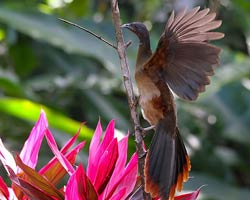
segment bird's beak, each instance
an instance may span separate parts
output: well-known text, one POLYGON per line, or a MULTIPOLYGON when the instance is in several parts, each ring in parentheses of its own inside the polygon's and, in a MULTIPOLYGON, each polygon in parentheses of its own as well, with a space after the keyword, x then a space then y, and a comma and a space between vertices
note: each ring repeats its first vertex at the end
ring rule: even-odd
POLYGON ((127 28, 131 25, 128 23, 121 25, 122 28, 127 28))
POLYGON ((120 27, 125 28, 133 32, 134 32, 133 25, 132 27, 131 23, 128 23, 124 24, 120 27))

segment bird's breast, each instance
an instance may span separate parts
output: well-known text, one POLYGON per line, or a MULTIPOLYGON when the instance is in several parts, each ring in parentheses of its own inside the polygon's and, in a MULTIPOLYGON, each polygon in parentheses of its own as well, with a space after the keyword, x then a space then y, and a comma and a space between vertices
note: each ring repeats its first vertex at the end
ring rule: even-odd
POLYGON ((137 85, 140 97, 140 104, 143 103, 150 101, 155 97, 159 97, 161 94, 158 88, 157 87, 148 76, 144 75, 142 72, 138 72, 137 74, 136 72, 135 78, 137 85))
POLYGON ((135 77, 139 93, 139 103, 142 109, 142 113, 144 118, 152 125, 156 125, 159 120, 159 119, 163 118, 163 113, 161 109, 156 103, 161 97, 161 93, 160 91, 150 78, 143 74, 139 73, 137 73, 135 77))

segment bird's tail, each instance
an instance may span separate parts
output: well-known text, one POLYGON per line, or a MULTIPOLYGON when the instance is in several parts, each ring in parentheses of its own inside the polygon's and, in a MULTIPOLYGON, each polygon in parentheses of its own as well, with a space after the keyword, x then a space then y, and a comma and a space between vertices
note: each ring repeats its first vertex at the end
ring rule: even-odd
POLYGON ((168 130, 171 125, 167 121, 163 119, 157 125, 155 134, 152 140, 146 159, 144 174, 145 174, 145 191, 151 194, 152 197, 161 197, 162 200, 173 200, 176 188, 179 192, 182 188, 182 183, 188 179, 189 171, 191 167, 190 161, 180 134, 178 128, 174 128, 174 130, 168 130))

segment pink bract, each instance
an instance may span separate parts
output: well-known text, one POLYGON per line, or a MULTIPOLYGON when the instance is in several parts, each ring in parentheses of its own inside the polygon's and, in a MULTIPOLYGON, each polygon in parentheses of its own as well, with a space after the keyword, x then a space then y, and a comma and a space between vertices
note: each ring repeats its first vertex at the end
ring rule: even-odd
POLYGON ((92 195, 93 199, 104 200, 104 199, 111 200, 122 200, 129 196, 134 188, 136 182, 137 176, 137 170, 138 159, 137 154, 133 154, 128 164, 126 166, 127 154, 128 140, 128 136, 125 136, 122 140, 118 141, 114 136, 115 121, 113 119, 108 125, 104 136, 102 140, 101 139, 103 132, 100 121, 99 121, 92 139, 89 150, 89 157, 87 169, 87 173, 86 174, 80 165, 76 172, 71 177, 66 187, 66 193, 67 199, 74 199, 75 195, 70 196, 70 191, 84 191, 86 187, 91 188, 91 192, 87 193, 83 193, 79 194, 78 199, 89 199, 88 195, 92 195), (80 190, 79 185, 83 185, 80 190), (79 179, 80 176, 84 178, 79 179), (78 181, 78 184, 75 182, 78 181))
MULTIPOLYGON (((0 138, 0 159, 5 168, 8 173, 10 178, 12 181, 12 187, 8 189, 10 196, 8 194, 3 181, 0 181, 0 194, 4 196, 5 199, 21 199, 23 200, 32 198, 30 197, 35 197, 36 199, 51 198, 49 192, 51 191, 52 185, 56 185, 65 175, 67 172, 72 174, 75 171, 73 167, 75 163, 76 157, 79 152, 83 147, 85 142, 80 142, 77 146, 70 150, 69 149, 75 142, 79 134, 79 132, 67 142, 61 150, 59 150, 51 133, 48 128, 48 124, 45 112, 41 111, 40 117, 33 128, 20 153, 20 154, 14 157, 5 147, 0 138), (42 141, 45 135, 51 149, 55 156, 38 172, 34 171, 38 161, 38 156, 42 141), (50 181, 51 186, 42 185, 47 181, 50 181)), ((53 192, 64 195, 63 191, 57 190, 55 187, 53 192)))
MULTIPOLYGON (((85 172, 83 164, 75 165, 76 157, 83 147, 86 142, 81 142, 73 148, 71 148, 76 141, 80 133, 80 130, 59 150, 55 140, 50 130, 49 130, 45 112, 41 111, 40 117, 34 126, 19 155, 13 156, 5 147, 0 138, 0 160, 4 166, 12 182, 12 186, 9 188, 0 176, 0 200, 28 200, 32 199, 41 200, 121 200, 129 199, 132 200, 142 199, 142 191, 136 189, 136 195, 132 194, 137 180, 138 172, 138 157, 136 153, 133 154, 127 164, 128 139, 128 135, 124 136, 119 142, 115 135, 115 121, 111 120, 104 132, 99 120, 89 147, 89 153, 88 164, 85 172), (35 168, 39 159, 38 155, 40 150, 42 141, 45 136, 48 145, 55 156, 44 166, 36 172, 35 168), (66 185, 62 188, 57 189, 57 185, 66 174, 70 176, 66 185)), ((176 196, 174 200, 196 200, 201 188, 196 191, 191 193, 176 196)))

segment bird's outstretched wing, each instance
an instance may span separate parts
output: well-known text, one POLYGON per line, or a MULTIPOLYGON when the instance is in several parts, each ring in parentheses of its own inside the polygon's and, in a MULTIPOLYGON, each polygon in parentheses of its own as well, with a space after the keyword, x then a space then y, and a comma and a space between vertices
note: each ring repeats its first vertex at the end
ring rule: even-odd
POLYGON ((199 11, 200 7, 197 7, 188 12, 184 10, 176 15, 173 11, 167 23, 165 30, 160 39, 156 51, 143 66, 143 68, 148 75, 153 81, 157 81, 159 78, 163 78, 168 85, 169 85, 173 92, 183 99, 190 100, 195 100, 198 96, 199 93, 205 91, 205 85, 210 84, 209 76, 213 75, 215 66, 219 65, 219 56, 220 48, 208 43, 208 41, 220 39, 224 37, 224 34, 219 32, 209 32, 221 25, 221 20, 215 20, 216 14, 214 13, 209 13, 209 8, 199 11))

